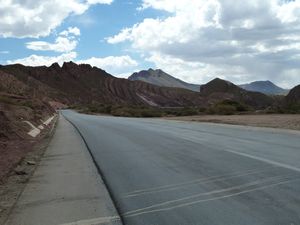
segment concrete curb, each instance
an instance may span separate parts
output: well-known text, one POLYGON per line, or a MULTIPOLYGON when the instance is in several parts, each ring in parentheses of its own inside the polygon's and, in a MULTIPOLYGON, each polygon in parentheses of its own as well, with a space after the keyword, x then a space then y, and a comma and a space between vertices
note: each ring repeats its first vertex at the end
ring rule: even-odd
POLYGON ((76 125, 66 117, 62 114, 67 121, 76 129, 79 135, 80 135, 86 146, 92 159, 95 166, 96 167, 99 174, 104 183, 105 186, 108 192, 116 210, 120 219, 120 221, 122 225, 125 224, 123 218, 122 219, 122 214, 115 198, 113 194, 110 190, 107 184, 107 182, 98 164, 97 164, 95 159, 90 148, 89 147, 84 137, 76 125))
POLYGON ((5 224, 10 225, 60 225, 64 224, 69 225, 95 225, 102 224, 111 225, 113 224, 120 225, 120 219, 103 182, 97 173, 97 169, 93 163, 84 143, 81 139, 75 128, 66 119, 62 118, 57 122, 57 130, 52 129, 50 132, 55 133, 49 144, 45 153, 32 177, 20 195, 5 224))

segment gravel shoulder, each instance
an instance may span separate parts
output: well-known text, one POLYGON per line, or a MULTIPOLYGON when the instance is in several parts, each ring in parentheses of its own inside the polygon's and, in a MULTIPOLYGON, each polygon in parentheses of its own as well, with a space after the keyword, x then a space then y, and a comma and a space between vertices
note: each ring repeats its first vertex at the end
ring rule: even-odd
POLYGON ((300 115, 298 114, 289 115, 281 114, 268 114, 266 115, 231 115, 227 116, 219 115, 207 115, 197 116, 175 117, 166 117, 165 119, 171 120, 186 121, 200 122, 221 123, 226 124, 239 125, 259 127, 278 128, 283 129, 300 130, 300 115))

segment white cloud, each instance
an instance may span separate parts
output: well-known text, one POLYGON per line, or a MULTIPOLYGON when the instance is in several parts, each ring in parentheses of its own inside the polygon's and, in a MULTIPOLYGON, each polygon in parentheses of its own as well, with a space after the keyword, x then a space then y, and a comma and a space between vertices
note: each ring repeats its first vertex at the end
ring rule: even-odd
POLYGON ((129 40, 131 39, 131 35, 132 29, 126 28, 124 29, 118 34, 112 37, 108 37, 107 40, 108 43, 113 44, 119 43, 125 41, 125 40, 129 40))
POLYGON ((77 52, 69 52, 56 56, 49 56, 31 55, 31 56, 19 59, 11 60, 6 61, 6 64, 22 64, 28 66, 49 66, 56 62, 61 65, 65 62, 73 61, 78 64, 89 64, 105 70, 111 74, 120 77, 124 78, 129 76, 132 72, 132 71, 137 69, 138 62, 127 55, 121 56, 111 56, 100 58, 93 57, 87 59, 77 60, 77 52))
POLYGON ((9 54, 10 52, 5 50, 4 51, 0 51, 0 54, 9 54))
POLYGON ((288 82, 285 78, 290 71, 300 74, 300 0, 289 1, 273 0, 255 0, 247 1, 225 0, 144 0, 141 9, 151 8, 168 12, 167 17, 163 18, 148 18, 141 22, 122 30, 114 36, 106 39, 108 43, 115 44, 126 41, 131 42, 133 49, 146 55, 148 59, 158 67, 168 71, 173 71, 175 75, 186 80, 192 80, 198 83, 202 83, 214 76, 219 76, 239 83, 262 79, 270 79, 279 84, 293 86, 300 81, 300 76, 289 76, 293 78, 288 82))
POLYGON ((87 0, 88 4, 111 4, 113 1, 114 0, 87 0))
POLYGON ((52 56, 54 57, 48 56, 44 56, 32 55, 28 57, 20 59, 13 60, 9 60, 8 59, 7 64, 22 64, 28 66, 41 66, 46 65, 44 66, 49 66, 54 63, 57 62, 61 65, 65 62, 72 61, 77 57, 77 53, 75 52, 71 52, 56 56, 52 56))
POLYGON ((61 32, 57 38, 56 37, 55 43, 51 43, 43 41, 35 41, 26 43, 26 47, 29 49, 39 51, 46 51, 65 52, 69 52, 73 51, 76 47, 78 43, 77 39, 73 36, 79 36, 80 34, 80 30, 76 27, 69 27, 68 29, 61 32))
POLYGON ((68 29, 61 32, 60 35, 65 36, 73 35, 78 36, 80 36, 81 32, 80 34, 80 29, 76 27, 69 27, 68 29))
POLYGON ((138 65, 137 61, 133 59, 130 56, 127 55, 123 56, 111 56, 100 58, 93 57, 88 59, 81 60, 77 60, 76 63, 81 64, 89 64, 96 67, 101 68, 114 75, 118 75, 121 74, 122 76, 129 73, 128 70, 130 70, 134 68, 138 65))
POLYGON ((20 38, 29 37, 40 37, 49 35, 51 31, 60 25, 64 19, 73 14, 76 15, 82 15, 92 4, 110 4, 114 1, 110 0, 46 0, 0 0, 0 36, 5 37, 16 37, 20 38))
POLYGON ((33 50, 46 51, 65 52, 69 52, 75 49, 77 45, 77 41, 76 40, 72 40, 68 38, 64 37, 58 37, 55 42, 56 43, 50 43, 42 41, 40 41, 28 42, 26 45, 27 48, 33 50))

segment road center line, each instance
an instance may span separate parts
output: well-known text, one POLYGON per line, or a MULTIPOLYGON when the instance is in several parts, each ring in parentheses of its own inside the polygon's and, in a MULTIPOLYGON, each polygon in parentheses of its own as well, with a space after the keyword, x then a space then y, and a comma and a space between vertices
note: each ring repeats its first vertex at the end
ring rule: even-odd
POLYGON ((280 167, 281 167, 292 170, 298 172, 300 172, 300 168, 289 165, 282 163, 271 160, 257 156, 255 156, 245 153, 235 151, 233 150, 226 149, 222 150, 224 151, 239 155, 253 159, 264 162, 270 164, 280 167))

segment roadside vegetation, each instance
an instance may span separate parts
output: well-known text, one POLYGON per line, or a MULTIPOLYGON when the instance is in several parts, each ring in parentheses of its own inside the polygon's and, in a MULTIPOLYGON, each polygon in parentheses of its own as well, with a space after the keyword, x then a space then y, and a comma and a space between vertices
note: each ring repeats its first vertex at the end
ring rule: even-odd
POLYGON ((178 107, 174 108, 168 107, 170 108, 162 108, 142 106, 119 105, 110 105, 98 104, 100 105, 93 104, 93 105, 84 106, 84 107, 80 106, 76 106, 70 107, 82 113, 93 114, 104 114, 122 117, 153 117, 176 116, 185 116, 198 115, 204 112, 205 109, 194 107, 184 107, 180 108, 178 107))
POLYGON ((252 109, 247 106, 234 101, 224 100, 211 106, 207 108, 195 107, 167 107, 163 108, 142 106, 120 105, 115 105, 95 104, 84 106, 76 106, 70 107, 82 113, 93 114, 103 114, 124 117, 154 117, 189 116, 210 114, 221 115, 230 115, 243 113, 252 111, 252 109))
POLYGON ((261 110, 256 110, 249 106, 245 104, 236 101, 228 100, 225 100, 212 104, 206 108, 200 107, 168 107, 162 108, 145 106, 123 105, 96 104, 84 105, 86 106, 79 105, 75 105, 70 108, 78 111, 82 113, 91 114, 99 114, 110 115, 120 117, 176 117, 185 116, 208 115, 230 115, 253 114, 293 114, 300 113, 300 104, 291 104, 287 106, 283 106, 279 104, 273 107, 267 109, 261 110))
POLYGON ((250 108, 250 107, 246 105, 235 101, 229 100, 224 100, 222 101, 217 103, 212 106, 211 106, 206 110, 207 114, 226 115, 231 115, 244 112, 249 112, 254 110, 250 108))

